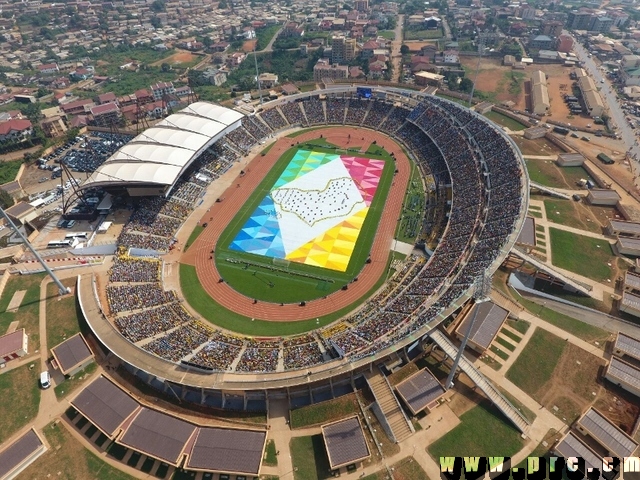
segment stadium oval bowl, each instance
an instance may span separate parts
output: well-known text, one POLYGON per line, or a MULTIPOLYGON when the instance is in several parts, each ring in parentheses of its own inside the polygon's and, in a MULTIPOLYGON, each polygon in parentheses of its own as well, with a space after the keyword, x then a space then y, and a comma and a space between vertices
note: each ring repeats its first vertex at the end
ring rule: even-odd
MULTIPOLYGON (((96 279, 89 275, 78 276, 77 292, 79 304, 89 326, 99 343, 119 359, 129 372, 153 387, 189 402, 224 408, 251 410, 253 404, 258 409, 269 398, 303 395, 318 391, 347 389, 361 381, 364 372, 396 351, 407 348, 428 337, 429 332, 473 296, 474 284, 478 277, 493 274, 510 252, 523 226, 529 202, 529 180, 524 160, 515 143, 495 124, 477 113, 448 100, 405 89, 390 87, 372 87, 372 102, 382 102, 387 109, 406 108, 408 112, 405 124, 390 134, 378 129, 403 146, 416 163, 424 161, 406 140, 397 135, 406 123, 413 123, 412 129, 418 128, 429 137, 444 159, 450 179, 458 174, 452 168, 457 159, 470 152, 479 184, 479 197, 473 200, 478 212, 469 234, 463 239, 465 247, 455 261, 455 265, 433 292, 416 308, 406 315, 395 330, 369 342, 368 346, 310 367, 271 372, 224 372, 187 368, 183 365, 165 360, 136 346, 127 340, 103 314, 98 295, 96 279), (518 176, 517 185, 512 185, 511 211, 507 229, 493 229, 505 214, 503 209, 491 203, 492 196, 499 197, 505 189, 503 184, 491 186, 491 180, 506 181, 499 171, 507 167, 518 176), (466 139, 463 153, 446 159, 441 147, 453 135, 453 130, 466 139), (496 156, 484 158, 480 142, 485 134, 503 148, 499 164, 496 156), (494 245, 489 258, 477 259, 472 255, 486 245, 494 245), (450 128, 440 137, 427 130, 440 122, 450 128), (431 116, 429 122, 419 123, 427 111, 431 116), (478 134, 469 134, 472 127, 477 129, 478 134)), ((264 104, 262 112, 295 101, 306 102, 323 96, 323 101, 334 98, 355 98, 357 87, 333 85, 324 90, 302 93, 264 104)), ((421 272, 415 278, 430 275, 429 267, 448 254, 437 247, 421 272)), ((466 186, 459 187, 452 179, 452 212, 456 212, 457 198, 463 200, 466 186), (458 187, 463 193, 456 194, 458 187)), ((441 238, 454 230, 449 220, 441 238)))

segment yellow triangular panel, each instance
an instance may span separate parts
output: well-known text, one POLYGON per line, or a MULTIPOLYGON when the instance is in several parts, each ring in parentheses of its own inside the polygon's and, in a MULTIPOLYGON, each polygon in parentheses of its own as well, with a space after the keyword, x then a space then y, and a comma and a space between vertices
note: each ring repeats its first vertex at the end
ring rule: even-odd
POLYGON ((311 241, 303 245, 285 257, 286 259, 295 262, 307 264, 344 272, 347 268, 359 234, 368 212, 368 207, 361 210, 334 227, 328 230, 311 241))

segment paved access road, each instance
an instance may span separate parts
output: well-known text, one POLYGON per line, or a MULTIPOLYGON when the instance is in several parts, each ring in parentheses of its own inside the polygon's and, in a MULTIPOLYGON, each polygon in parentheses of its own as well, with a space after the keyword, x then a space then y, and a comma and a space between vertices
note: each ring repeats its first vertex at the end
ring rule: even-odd
POLYGON ((631 150, 631 155, 634 159, 634 170, 637 171, 640 165, 637 159, 640 152, 640 148, 636 140, 636 136, 634 131, 626 120, 625 115, 618 100, 614 89, 613 89, 603 73, 596 65, 592 58, 589 58, 589 54, 583 46, 574 39, 574 50, 580 61, 584 62, 583 66, 596 83, 602 87, 600 93, 609 110, 609 115, 618 128, 620 134, 627 150, 631 150))

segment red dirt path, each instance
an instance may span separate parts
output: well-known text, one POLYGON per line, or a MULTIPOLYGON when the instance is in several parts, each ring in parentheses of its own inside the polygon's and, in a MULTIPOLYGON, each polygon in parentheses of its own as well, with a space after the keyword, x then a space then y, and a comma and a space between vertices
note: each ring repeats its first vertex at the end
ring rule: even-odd
POLYGON ((257 155, 246 169, 246 173, 221 195, 223 202, 213 204, 210 211, 200 221, 210 223, 180 260, 184 264, 195 265, 200 282, 207 293, 221 305, 228 309, 250 318, 273 321, 290 321, 312 319, 337 311, 353 303, 366 294, 385 271, 389 253, 410 175, 410 162, 397 143, 385 136, 369 130, 352 127, 329 127, 322 130, 311 131, 294 138, 281 137, 265 156, 257 155), (294 304, 283 305, 261 301, 254 305, 253 300, 237 292, 225 283, 217 283, 220 276, 210 253, 225 228, 284 152, 296 144, 315 139, 322 135, 327 141, 342 148, 359 145, 364 152, 373 141, 395 156, 398 172, 394 177, 370 252, 372 262, 365 265, 357 281, 349 284, 348 291, 339 290, 327 297, 307 302, 305 307, 294 304))

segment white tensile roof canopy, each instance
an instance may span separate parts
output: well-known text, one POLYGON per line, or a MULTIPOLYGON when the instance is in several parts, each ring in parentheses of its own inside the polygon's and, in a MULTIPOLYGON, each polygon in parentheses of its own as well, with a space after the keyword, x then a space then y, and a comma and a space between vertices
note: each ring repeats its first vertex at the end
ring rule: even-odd
POLYGON ((138 187, 142 186, 165 187, 167 194, 182 174, 200 154, 225 135, 239 126, 244 115, 234 110, 206 102, 197 102, 176 113, 169 116, 154 126, 144 131, 114 153, 85 181, 81 188, 118 186, 123 187, 138 187))

